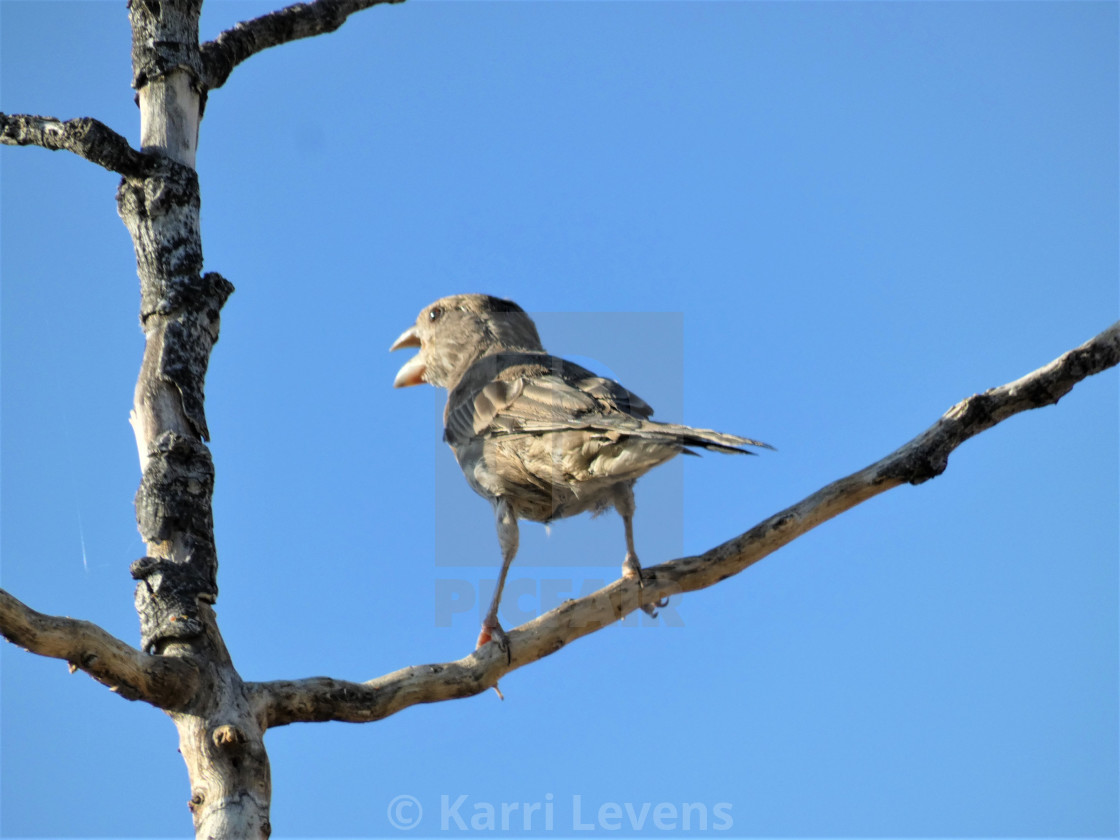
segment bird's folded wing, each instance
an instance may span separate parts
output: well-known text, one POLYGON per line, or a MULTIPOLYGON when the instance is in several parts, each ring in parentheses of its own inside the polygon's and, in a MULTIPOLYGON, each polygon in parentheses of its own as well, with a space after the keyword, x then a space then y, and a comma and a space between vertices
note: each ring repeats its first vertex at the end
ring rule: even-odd
POLYGON ((681 425, 651 421, 652 407, 615 381, 599 377, 576 364, 548 354, 509 352, 481 358, 452 392, 445 416, 445 439, 454 446, 472 439, 578 431, 592 432, 601 443, 632 437, 683 448, 691 446, 726 452, 750 452, 742 447, 768 445, 745 437, 681 425))
MULTIPOLYGON (((688 451, 686 447, 698 447, 717 451, 751 453, 742 447, 767 445, 749 438, 676 424, 659 423, 625 413, 613 400, 598 398, 593 393, 554 375, 540 375, 504 381, 491 381, 474 393, 472 399, 462 399, 448 412, 446 436, 451 443, 482 437, 493 438, 578 431, 591 432, 601 445, 628 439, 639 439, 688 451)), ((596 378, 591 387, 600 387, 598 383, 618 384, 596 378)))
POLYGON ((480 360, 451 395, 445 417, 445 438, 452 444, 482 435, 537 434, 555 431, 597 428, 606 424, 618 430, 637 429, 653 410, 648 404, 616 382, 599 377, 577 365, 547 354, 511 354, 500 354, 480 360))
POLYGON ((446 437, 452 442, 483 435, 527 433, 583 427, 579 418, 596 411, 598 405, 595 399, 554 376, 516 378, 509 381, 497 380, 489 382, 472 394, 464 394, 449 408, 446 418, 446 437))
POLYGON ((592 397, 602 406, 608 406, 612 411, 616 410, 635 418, 648 419, 653 413, 652 407, 639 397, 616 381, 590 375, 574 381, 574 385, 582 391, 592 397))

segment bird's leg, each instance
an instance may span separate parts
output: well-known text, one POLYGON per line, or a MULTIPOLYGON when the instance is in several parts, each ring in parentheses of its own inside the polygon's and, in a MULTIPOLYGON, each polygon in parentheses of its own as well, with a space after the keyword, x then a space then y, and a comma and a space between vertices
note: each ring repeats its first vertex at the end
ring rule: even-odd
MULTIPOLYGON (((614 505, 623 520, 627 551, 622 567, 623 577, 637 581, 640 588, 644 588, 642 568, 634 547, 633 526, 633 517, 636 509, 632 481, 616 489, 614 505)), ((658 608, 668 605, 668 599, 664 598, 651 604, 641 603, 641 609, 652 617, 656 617, 658 608)))
POLYGON ((613 502, 615 508, 623 519, 627 551, 622 567, 623 578, 638 580, 641 584, 641 566, 637 556, 634 544, 632 519, 635 512, 636 506, 631 482, 615 487, 613 502))
MULTIPOLYGON (((623 577, 630 579, 636 579, 641 586, 641 566, 634 547, 632 517, 633 519, 633 505, 631 501, 631 509, 625 512, 620 510, 624 525, 625 537, 627 549, 622 568, 623 577)), ((633 498, 631 493, 629 497, 633 498)))
POLYGON ((517 552, 519 541, 519 531, 516 516, 505 497, 499 497, 495 503, 495 513, 498 537, 503 559, 502 565, 488 611, 483 620, 476 647, 480 648, 491 640, 496 641, 500 649, 505 651, 508 661, 510 657, 508 637, 498 621, 498 612, 501 598, 509 568, 517 552))

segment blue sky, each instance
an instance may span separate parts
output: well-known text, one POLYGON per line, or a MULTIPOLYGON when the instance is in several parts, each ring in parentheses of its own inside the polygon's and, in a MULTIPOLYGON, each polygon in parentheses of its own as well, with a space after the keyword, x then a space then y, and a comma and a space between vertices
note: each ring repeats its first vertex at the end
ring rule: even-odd
MULTIPOLYGON (((209 100, 198 154, 206 267, 234 282, 206 388, 215 462, 221 629, 244 678, 371 678, 407 665, 456 659, 469 651, 499 555, 488 505, 471 493, 438 435, 443 393, 389 387, 405 355, 385 352, 422 306, 445 294, 478 290, 512 298, 537 314, 546 347, 616 376, 666 418, 761 438, 779 449, 755 459, 708 456, 666 466, 638 483, 637 547, 646 564, 706 550, 909 440, 962 397, 1020 377, 1118 319, 1118 16, 1116 3, 411 3, 361 13, 335 34, 274 49, 243 64, 209 100)), ((876 498, 715 588, 674 601, 671 621, 611 627, 503 680, 504 694, 409 709, 377 725, 309 724, 270 731, 274 837, 461 835, 442 798, 468 822, 480 807, 518 803, 509 835, 631 834, 625 804, 647 815, 641 835, 681 834, 686 803, 707 813, 707 836, 1116 836, 1118 832, 1118 461, 1118 377, 1114 370, 1081 384, 1056 407, 1016 417, 960 447, 939 479, 876 498), (407 794, 424 809, 419 828, 405 833, 390 823, 390 802, 407 794), (530 832, 520 828, 524 803, 540 805, 530 832)), ((140 474, 127 414, 142 349, 134 259, 113 201, 117 177, 65 153, 1 149, 2 586, 38 610, 88 619, 136 644, 129 563, 143 553, 131 505, 140 474)), ((190 836, 189 789, 173 726, 160 711, 121 700, 85 676, 7 645, 0 648, 0 834, 7 836, 190 836)), ((0 1, 0 110, 96 117, 138 143, 124 3, 0 1)), ((614 514, 522 528, 515 608, 530 615, 619 572, 622 526, 614 514)), ((260 3, 208 2, 203 38, 274 7, 260 3)))

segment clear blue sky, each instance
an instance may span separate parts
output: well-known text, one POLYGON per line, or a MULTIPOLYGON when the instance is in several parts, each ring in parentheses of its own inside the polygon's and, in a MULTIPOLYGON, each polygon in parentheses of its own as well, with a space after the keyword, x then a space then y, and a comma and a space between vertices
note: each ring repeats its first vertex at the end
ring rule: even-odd
MULTIPOLYGON (((438 436, 442 392, 389 387, 405 355, 385 352, 423 305, 447 293, 486 290, 537 311, 546 347, 614 374, 669 419, 755 436, 779 447, 755 459, 708 456, 664 468, 638 483, 637 547, 646 564, 705 550, 904 443, 962 397, 1025 375, 1118 319, 1118 6, 1114 3, 412 3, 360 13, 337 33, 257 55, 210 97, 198 153, 206 266, 234 282, 206 389, 217 485, 221 628, 244 678, 371 678, 407 665, 460 658, 474 644, 479 606, 456 612, 449 593, 478 602, 499 561, 489 507, 471 493, 438 436)), ((441 796, 468 822, 479 806, 538 803, 532 832, 514 815, 515 836, 629 834, 628 802, 650 837, 681 833, 685 802, 707 810, 707 836, 1116 836, 1118 832, 1118 374, 1113 370, 1079 386, 1057 406, 1014 418, 959 448, 940 479, 878 497, 717 587, 673 602, 674 625, 611 627, 505 679, 504 693, 410 709, 377 725, 307 724, 270 731, 274 837, 442 836, 441 796), (394 830, 387 809, 397 795, 415 796, 424 811, 418 830, 394 830)), ((143 554, 131 503, 140 475, 127 415, 142 350, 134 256, 113 202, 118 178, 68 154, 2 148, 2 585, 38 610, 88 619, 136 644, 129 563, 143 554)), ((115 697, 86 676, 2 645, 0 833, 6 836, 191 836, 188 785, 173 726, 161 712, 115 697)), ((124 2, 1 2, 0 110, 100 119, 138 143, 124 2)), ((527 615, 619 572, 622 526, 614 514, 525 527, 513 579, 527 615)), ((265 3, 207 3, 203 37, 274 8, 265 3)))

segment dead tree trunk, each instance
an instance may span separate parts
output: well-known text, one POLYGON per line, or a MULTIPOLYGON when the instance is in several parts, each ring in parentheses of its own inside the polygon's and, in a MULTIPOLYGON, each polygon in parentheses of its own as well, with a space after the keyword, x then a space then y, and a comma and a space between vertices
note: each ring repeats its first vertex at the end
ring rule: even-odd
POLYGON ((355 11, 392 0, 325 0, 293 6, 235 27, 207 45, 198 41, 202 0, 132 0, 129 5, 133 75, 141 121, 141 149, 138 154, 123 137, 91 117, 66 121, 27 115, 0 115, 0 141, 68 150, 123 176, 117 195, 118 211, 132 238, 141 288, 141 322, 146 344, 130 417, 143 476, 135 501, 138 526, 148 553, 131 565, 141 626, 141 652, 87 623, 39 614, 0 591, 0 625, 6 638, 44 655, 63 657, 129 699, 142 699, 166 710, 175 722, 191 783, 190 805, 197 837, 269 837, 270 771, 263 740, 268 711, 239 676, 221 636, 212 606, 217 596, 217 561, 211 504, 214 478, 204 406, 204 382, 211 351, 218 336, 221 309, 234 287, 218 273, 202 273, 199 183, 194 169, 201 121, 208 91, 223 85, 236 65, 265 48, 336 29, 355 11))
POLYGON ((203 405, 204 381, 211 350, 218 337, 220 309, 234 288, 217 273, 204 274, 199 220, 200 196, 194 165, 205 93, 198 29, 201 0, 156 3, 139 0, 131 4, 133 78, 141 114, 142 151, 159 161, 141 176, 125 175, 118 192, 118 210, 133 240, 141 289, 141 320, 146 342, 131 415, 143 476, 136 498, 137 517, 148 555, 132 565, 144 651, 190 660, 200 676, 195 693, 171 713, 191 780, 190 805, 198 837, 267 837, 269 833, 270 774, 261 725, 250 710, 245 688, 224 645, 211 605, 217 597, 217 563, 211 506, 214 477, 203 405))

